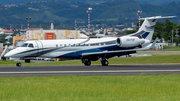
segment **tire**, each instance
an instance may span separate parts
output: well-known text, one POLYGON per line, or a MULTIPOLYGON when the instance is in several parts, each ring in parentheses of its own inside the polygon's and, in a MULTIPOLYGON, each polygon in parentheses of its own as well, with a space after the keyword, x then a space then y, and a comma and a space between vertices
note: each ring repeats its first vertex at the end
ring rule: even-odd
POLYGON ((91 64, 91 62, 89 61, 85 61, 84 65, 86 66, 90 66, 91 64))
POLYGON ((108 66, 109 62, 107 60, 105 61, 101 61, 102 66, 108 66))
POLYGON ((21 67, 21 63, 17 63, 16 65, 17 67, 21 67))

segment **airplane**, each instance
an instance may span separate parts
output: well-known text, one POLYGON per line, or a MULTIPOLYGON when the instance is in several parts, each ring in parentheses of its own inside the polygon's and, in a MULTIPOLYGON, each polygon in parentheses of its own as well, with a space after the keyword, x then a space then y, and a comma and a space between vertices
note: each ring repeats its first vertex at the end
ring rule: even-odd
MULTIPOLYGON (((95 39, 89 39, 91 38, 85 39, 71 39, 51 40, 41 40, 27 41, 20 47, 13 49, 3 56, 6 57, 21 58, 32 57, 36 57, 57 58, 63 58, 80 59, 85 66, 89 66, 91 65, 91 61, 95 61, 101 59, 101 62, 102 66, 108 66, 109 62, 106 60, 115 56, 130 55, 128 54, 136 53, 136 51, 149 49, 154 46, 157 40, 157 39, 152 43, 151 43, 156 23, 158 19, 168 18, 172 18, 176 16, 164 16, 166 17, 159 16, 155 16, 153 17, 140 18, 144 21, 142 25, 139 30, 135 33, 124 36, 118 37, 111 37, 95 39)), ((21 65, 20 61, 15 65, 20 66, 22 66, 21 65)))

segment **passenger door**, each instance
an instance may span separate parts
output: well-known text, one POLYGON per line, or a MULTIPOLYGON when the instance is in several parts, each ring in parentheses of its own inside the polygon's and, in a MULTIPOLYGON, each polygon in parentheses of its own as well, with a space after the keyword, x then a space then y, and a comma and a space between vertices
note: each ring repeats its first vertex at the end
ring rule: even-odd
POLYGON ((37 47, 35 48, 39 49, 37 51, 37 56, 40 56, 43 52, 43 45, 41 41, 39 39, 37 42, 36 40, 37 47))

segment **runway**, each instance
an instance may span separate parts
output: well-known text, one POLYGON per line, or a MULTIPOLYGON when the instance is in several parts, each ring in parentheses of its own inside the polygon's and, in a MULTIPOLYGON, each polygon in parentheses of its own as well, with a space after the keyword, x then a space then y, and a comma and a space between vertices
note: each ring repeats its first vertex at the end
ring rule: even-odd
POLYGON ((98 65, 100 66, 33 66, 15 67, 0 67, 0 77, 22 77, 41 76, 75 76, 73 75, 80 76, 95 76, 103 75, 101 76, 108 75, 135 75, 146 74, 150 75, 155 74, 157 75, 162 74, 180 74, 180 65, 118 65, 102 66, 98 65))

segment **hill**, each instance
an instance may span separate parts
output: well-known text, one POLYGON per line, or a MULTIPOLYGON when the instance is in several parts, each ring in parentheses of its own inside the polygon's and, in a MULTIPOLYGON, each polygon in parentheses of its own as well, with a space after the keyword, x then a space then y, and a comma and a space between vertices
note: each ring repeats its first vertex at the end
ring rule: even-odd
POLYGON ((179 3, 180 1, 180 0, 134 0, 137 1, 139 3, 151 4, 158 5, 163 5, 168 4, 174 2, 179 3))
POLYGON ((92 4, 83 2, 65 1, 56 1, 40 2, 42 1, 34 2, 23 3, 12 5, 1 5, 0 10, 0 15, 1 13, 0 20, 0 26, 9 26, 9 24, 18 25, 20 26, 22 24, 26 25, 27 22, 25 18, 28 17, 32 17, 31 24, 36 25, 36 26, 40 24, 50 24, 52 22, 56 24, 66 25, 64 24, 73 25, 74 23, 75 19, 80 19, 86 21, 87 21, 87 12, 86 12, 88 7, 92 7, 93 9, 91 15, 91 19, 92 23, 107 23, 116 22, 114 23, 123 22, 137 22, 137 10, 142 10, 143 12, 142 17, 160 15, 164 16, 165 15, 177 15, 178 17, 172 20, 177 21, 179 20, 180 15, 179 11, 180 7, 180 3, 174 3, 176 2, 166 5, 161 5, 143 4, 130 0, 119 0, 117 1, 109 1, 97 4, 92 4))
POLYGON ((26 2, 35 1, 50 1, 48 0, 1 0, 0 3, 1 4, 13 4, 26 2))
MULTIPOLYGON (((133 0, 139 3, 151 4, 160 5, 168 4, 172 2, 180 2, 180 0, 133 0)), ((14 3, 12 4, 17 3, 27 2, 34 1, 56 1, 54 0, 1 0, 0 3, 1 4, 11 4, 14 3)), ((108 1, 110 0, 67 0, 70 1, 85 2, 103 2, 108 1)), ((64 1, 62 0, 55 0, 58 1, 64 1)), ((110 1, 115 1, 116 0, 112 0, 110 1)))

